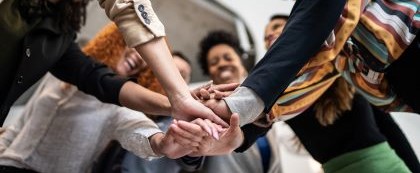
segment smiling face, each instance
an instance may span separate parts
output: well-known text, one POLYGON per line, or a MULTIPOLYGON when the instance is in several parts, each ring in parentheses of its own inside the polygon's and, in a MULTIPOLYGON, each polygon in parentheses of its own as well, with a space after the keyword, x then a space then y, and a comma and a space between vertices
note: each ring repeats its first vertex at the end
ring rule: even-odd
POLYGON ((266 49, 268 49, 276 40, 281 34, 287 21, 286 19, 281 18, 277 18, 270 21, 265 30, 264 42, 265 44, 266 49))
POLYGON ((207 57, 208 68, 209 72, 211 78, 215 84, 223 84, 235 82, 239 83, 246 75, 246 71, 241 61, 240 57, 233 48, 225 44, 214 45, 208 52, 207 57))
POLYGON ((116 73, 123 76, 132 76, 139 73, 142 69, 146 68, 147 64, 137 52, 136 50, 131 48, 127 48, 124 53, 123 56, 124 57, 120 59, 116 67, 116 73))

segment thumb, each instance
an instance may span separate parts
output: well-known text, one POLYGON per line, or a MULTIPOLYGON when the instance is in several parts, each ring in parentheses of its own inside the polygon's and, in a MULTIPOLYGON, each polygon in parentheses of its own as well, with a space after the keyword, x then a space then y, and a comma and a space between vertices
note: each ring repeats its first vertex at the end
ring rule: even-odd
POLYGON ((233 113, 230 119, 230 126, 233 128, 235 128, 239 126, 240 124, 239 119, 239 115, 237 113, 233 113))
POLYGON ((240 84, 238 83, 231 83, 227 84, 221 84, 212 86, 209 90, 209 92, 212 92, 214 90, 218 90, 223 92, 226 91, 232 91, 236 89, 240 84))

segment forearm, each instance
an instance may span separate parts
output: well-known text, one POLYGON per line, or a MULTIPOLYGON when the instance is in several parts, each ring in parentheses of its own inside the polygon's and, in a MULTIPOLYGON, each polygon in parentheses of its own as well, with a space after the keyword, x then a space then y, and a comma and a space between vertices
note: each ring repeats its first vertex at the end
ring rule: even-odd
POLYGON ((124 84, 121 89, 119 97, 120 102, 123 106, 149 114, 156 115, 170 115, 171 107, 168 98, 158 93, 149 90, 139 85, 129 81, 124 84))
POLYGON ((180 99, 187 97, 191 97, 189 91, 188 87, 174 64, 172 56, 165 41, 163 37, 159 37, 161 38, 156 38, 144 44, 139 45, 135 47, 136 49, 149 65, 167 93, 169 98, 171 102, 180 99))
POLYGON ((312 57, 320 50, 321 46, 335 26, 343 9, 346 2, 345 0, 301 0, 296 2, 292 12, 282 34, 268 51, 261 61, 257 64, 253 71, 244 82, 243 85, 255 91, 264 102, 265 106, 264 112, 268 112, 277 99, 293 80, 295 76, 299 71, 308 61, 312 57))

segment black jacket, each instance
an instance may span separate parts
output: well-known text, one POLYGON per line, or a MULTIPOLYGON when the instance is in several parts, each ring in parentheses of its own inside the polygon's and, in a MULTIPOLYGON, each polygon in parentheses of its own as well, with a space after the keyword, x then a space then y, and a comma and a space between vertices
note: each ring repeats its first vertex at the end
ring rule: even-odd
POLYGON ((20 63, 16 72, 12 83, 5 97, 0 99, 0 123, 3 124, 12 104, 16 101, 19 96, 49 71, 55 76, 62 80, 77 86, 81 90, 89 94, 96 96, 99 100, 110 103, 119 104, 118 99, 120 89, 127 79, 118 77, 115 73, 104 65, 97 63, 82 53, 79 47, 74 40, 77 34, 73 31, 67 32, 62 32, 60 28, 52 18, 46 17, 33 29, 24 37, 20 63))
MULTIPOLYGON (((254 68, 242 85, 252 89, 264 102, 265 107, 264 112, 269 112, 277 99, 294 79, 296 75, 299 71, 309 60, 313 56, 317 53, 328 36, 335 26, 347 0, 297 0, 290 15, 281 37, 278 38, 259 63, 254 68)), ((245 137, 244 144, 234 151, 240 152, 244 151, 250 147, 260 136, 264 135, 271 128, 264 128, 251 124, 242 127, 245 137)))
POLYGON ((265 112, 268 113, 275 102, 278 98, 294 79, 296 75, 309 60, 312 57, 319 51, 323 43, 334 28, 337 23, 346 3, 346 0, 297 0, 293 8, 282 34, 267 52, 261 61, 255 66, 253 70, 243 83, 242 85, 252 89, 264 101, 265 107, 265 112))

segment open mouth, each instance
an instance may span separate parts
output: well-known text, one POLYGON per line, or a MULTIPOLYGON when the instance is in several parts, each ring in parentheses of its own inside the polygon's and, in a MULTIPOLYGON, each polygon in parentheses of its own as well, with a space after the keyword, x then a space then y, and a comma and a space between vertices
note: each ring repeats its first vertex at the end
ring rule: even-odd
POLYGON ((220 70, 219 71, 218 77, 223 81, 229 81, 234 79, 236 75, 235 74, 236 71, 235 68, 231 67, 226 67, 220 70))
POLYGON ((127 58, 125 61, 126 64, 129 70, 132 70, 136 68, 137 66, 138 65, 134 62, 135 61, 130 58, 127 58))

